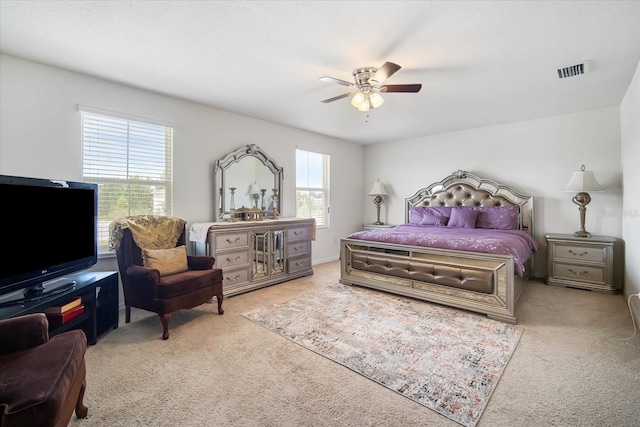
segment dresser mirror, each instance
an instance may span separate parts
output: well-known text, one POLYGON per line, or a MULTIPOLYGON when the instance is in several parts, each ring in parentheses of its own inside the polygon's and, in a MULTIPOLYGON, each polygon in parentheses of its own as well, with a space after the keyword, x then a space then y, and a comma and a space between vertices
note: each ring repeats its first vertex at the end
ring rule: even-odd
POLYGON ((236 210, 261 209, 265 218, 277 218, 282 209, 280 199, 280 192, 282 187, 283 169, 256 145, 252 144, 239 148, 214 163, 214 211, 217 216, 217 220, 237 220, 236 210))

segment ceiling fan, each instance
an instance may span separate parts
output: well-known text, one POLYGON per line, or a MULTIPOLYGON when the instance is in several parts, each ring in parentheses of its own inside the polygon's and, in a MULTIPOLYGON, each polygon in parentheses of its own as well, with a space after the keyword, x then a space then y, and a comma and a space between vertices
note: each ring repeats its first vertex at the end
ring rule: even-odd
POLYGON ((380 93, 390 93, 394 92, 415 93, 419 92, 421 88, 422 84, 410 84, 382 85, 382 83, 401 68, 398 64, 386 62, 380 68, 370 67, 364 67, 353 70, 354 83, 339 79, 327 76, 320 77, 320 80, 331 82, 350 87, 352 91, 332 98, 326 99, 320 102, 328 103, 353 95, 355 95, 350 103, 361 111, 369 111, 369 109, 379 107, 384 101, 380 93))

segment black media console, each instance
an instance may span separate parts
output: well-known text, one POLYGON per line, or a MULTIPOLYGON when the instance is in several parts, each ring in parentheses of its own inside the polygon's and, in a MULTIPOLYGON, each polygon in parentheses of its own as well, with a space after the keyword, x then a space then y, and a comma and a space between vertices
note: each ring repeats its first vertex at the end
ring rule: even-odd
POLYGON ((38 312, 43 312, 49 307, 64 304, 77 297, 82 297, 82 304, 84 304, 84 312, 80 315, 59 326, 51 327, 48 333, 52 336, 73 329, 82 329, 85 333, 89 344, 95 344, 98 337, 109 330, 118 328, 119 318, 118 281, 118 272, 94 272, 88 271, 64 276, 64 280, 77 283, 72 288, 50 296, 44 295, 39 299, 22 303, 6 304, 0 306, 0 319, 8 318, 38 312))

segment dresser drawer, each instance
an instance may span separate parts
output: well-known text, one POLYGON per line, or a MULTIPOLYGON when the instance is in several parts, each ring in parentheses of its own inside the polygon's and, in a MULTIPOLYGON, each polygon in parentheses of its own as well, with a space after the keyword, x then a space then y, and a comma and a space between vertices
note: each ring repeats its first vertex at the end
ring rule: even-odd
POLYGON ((304 270, 307 270, 311 268, 311 261, 310 257, 306 256, 307 257, 293 258, 287 260, 288 269, 287 273, 293 273, 304 270))
POLYGON ((566 260, 588 262, 604 263, 606 259, 606 247, 587 247, 557 244, 555 246, 554 259, 559 260, 566 260))
POLYGON ((308 240, 309 238, 309 231, 308 227, 295 227, 297 228, 293 228, 287 229, 287 241, 301 240, 305 239, 308 240))
POLYGON ((306 254, 310 253, 309 252, 310 241, 302 241, 300 242, 289 243, 287 246, 287 257, 290 258, 306 254))
POLYGON ((216 234, 215 237, 215 247, 216 252, 222 250, 226 249, 230 249, 242 247, 248 247, 249 238, 249 234, 246 232, 238 232, 240 233, 216 234))
POLYGON ((247 268, 223 271, 223 289, 228 288, 232 288, 235 286, 248 282, 250 277, 249 272, 248 266, 247 268))
POLYGON ((597 267, 578 265, 573 265, 558 263, 554 263, 553 268, 553 276, 558 279, 563 279, 576 280, 595 283, 605 283, 605 278, 606 276, 604 267, 597 267))
POLYGON ((221 268, 221 269, 238 267, 244 265, 248 265, 249 261, 249 257, 247 249, 242 251, 230 252, 223 253, 219 253, 215 255, 217 268, 221 268))

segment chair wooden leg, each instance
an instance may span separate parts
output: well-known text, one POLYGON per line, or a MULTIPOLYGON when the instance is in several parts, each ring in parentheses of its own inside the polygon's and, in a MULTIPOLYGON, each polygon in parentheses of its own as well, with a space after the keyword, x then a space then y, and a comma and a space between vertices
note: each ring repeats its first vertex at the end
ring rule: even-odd
POLYGON ((86 380, 85 380, 82 385, 76 404, 75 411, 77 418, 86 418, 88 413, 88 409, 83 403, 83 399, 86 387, 86 380))
POLYGON ((169 314, 159 314, 160 320, 163 326, 163 340, 167 340, 169 337, 169 323, 171 315, 171 313, 167 313, 169 314))
POLYGON ((223 295, 221 291, 220 293, 216 295, 218 306, 218 311, 220 315, 224 314, 224 311, 222 307, 223 297, 223 295))
POLYGON ((127 305, 125 307, 125 323, 130 323, 131 313, 131 306, 127 305))

